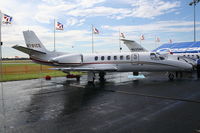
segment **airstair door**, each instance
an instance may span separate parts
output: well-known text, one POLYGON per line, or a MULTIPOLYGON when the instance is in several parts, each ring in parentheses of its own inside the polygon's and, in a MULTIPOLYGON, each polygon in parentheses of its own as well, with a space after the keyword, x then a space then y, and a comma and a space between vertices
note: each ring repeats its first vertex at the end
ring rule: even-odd
POLYGON ((137 63, 139 60, 139 54, 135 53, 133 55, 132 53, 131 59, 133 64, 137 63))

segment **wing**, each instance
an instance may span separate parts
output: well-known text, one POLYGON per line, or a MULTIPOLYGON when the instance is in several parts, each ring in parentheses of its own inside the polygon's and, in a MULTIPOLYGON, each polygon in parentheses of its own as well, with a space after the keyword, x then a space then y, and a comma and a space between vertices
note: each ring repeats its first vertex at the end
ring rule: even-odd
POLYGON ((49 68, 52 70, 59 70, 64 72, 75 71, 92 71, 96 72, 101 71, 111 71, 109 72, 117 71, 117 67, 113 65, 109 64, 108 65, 102 64, 97 64, 99 65, 94 66, 96 65, 91 65, 76 67, 71 67, 57 68, 49 68))

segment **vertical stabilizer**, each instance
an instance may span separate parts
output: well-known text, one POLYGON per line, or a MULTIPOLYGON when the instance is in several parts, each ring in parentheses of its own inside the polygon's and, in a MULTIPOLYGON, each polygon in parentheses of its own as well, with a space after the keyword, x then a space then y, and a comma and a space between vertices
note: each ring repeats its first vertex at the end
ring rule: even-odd
POLYGON ((121 39, 124 43, 129 49, 131 52, 146 52, 149 50, 146 50, 146 49, 136 42, 132 40, 122 39, 121 39))
POLYGON ((28 31, 30 30, 26 31, 23 31, 23 35, 24 35, 25 42, 28 48, 38 51, 46 53, 47 51, 43 44, 41 42, 33 31, 28 31))

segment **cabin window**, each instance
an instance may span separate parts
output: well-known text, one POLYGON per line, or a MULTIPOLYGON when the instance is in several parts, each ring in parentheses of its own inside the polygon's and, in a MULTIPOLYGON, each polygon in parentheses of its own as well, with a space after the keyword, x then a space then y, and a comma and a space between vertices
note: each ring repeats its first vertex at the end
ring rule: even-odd
POLYGON ((123 60, 123 56, 121 54, 120 59, 121 60, 123 60))
POLYGON ((126 60, 130 60, 130 55, 127 55, 126 58, 126 60))
POLYGON ((99 60, 98 59, 98 56, 95 56, 95 61, 99 60))
POLYGON ((111 56, 109 56, 108 55, 107 60, 111 60, 111 56))
POLYGON ((101 60, 104 60, 104 56, 101 56, 101 60))
POLYGON ((189 54, 188 57, 190 56, 189 54))
POLYGON ((117 60, 117 56, 114 56, 114 60, 117 60))

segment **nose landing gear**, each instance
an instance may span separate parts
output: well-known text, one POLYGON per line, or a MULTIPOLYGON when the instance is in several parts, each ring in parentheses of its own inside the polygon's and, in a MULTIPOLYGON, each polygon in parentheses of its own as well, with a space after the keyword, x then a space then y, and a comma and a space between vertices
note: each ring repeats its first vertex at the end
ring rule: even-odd
POLYGON ((175 76, 174 73, 169 73, 168 76, 169 80, 172 81, 173 81, 175 76))

